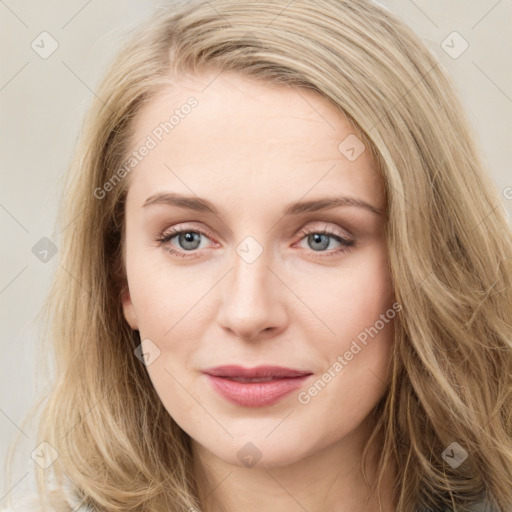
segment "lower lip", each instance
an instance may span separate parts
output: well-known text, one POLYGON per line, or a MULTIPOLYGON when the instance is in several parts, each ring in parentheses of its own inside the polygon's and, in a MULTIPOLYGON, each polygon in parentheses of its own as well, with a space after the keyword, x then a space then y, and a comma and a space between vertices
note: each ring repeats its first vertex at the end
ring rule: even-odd
POLYGON ((251 407, 260 407, 269 406, 277 402, 293 391, 301 387, 306 379, 312 375, 306 375, 301 377, 285 378, 277 379, 265 382, 253 382, 245 383, 232 380, 207 374, 210 382, 215 390, 230 402, 240 406, 251 407))

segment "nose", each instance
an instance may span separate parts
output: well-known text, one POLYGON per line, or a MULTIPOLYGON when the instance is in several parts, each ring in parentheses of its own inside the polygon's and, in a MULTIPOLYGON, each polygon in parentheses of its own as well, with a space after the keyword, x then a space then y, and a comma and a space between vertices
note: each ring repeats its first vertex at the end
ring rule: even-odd
POLYGON ((223 300, 218 313, 218 321, 222 328, 242 339, 250 341, 272 337, 286 329, 288 318, 283 298, 286 290, 281 281, 269 267, 268 260, 263 252, 255 261, 249 263, 235 253, 233 267, 224 281, 223 286, 223 300))

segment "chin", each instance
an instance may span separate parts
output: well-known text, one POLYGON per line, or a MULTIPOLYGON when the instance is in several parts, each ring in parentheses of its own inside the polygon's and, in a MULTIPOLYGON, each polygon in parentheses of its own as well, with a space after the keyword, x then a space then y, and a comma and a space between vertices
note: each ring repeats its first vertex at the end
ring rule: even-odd
POLYGON ((304 449, 304 444, 303 440, 298 439, 296 443, 293 442, 283 443, 284 439, 291 440, 285 436, 283 437, 276 436, 273 440, 265 439, 265 433, 262 437, 246 435, 242 438, 234 439, 230 442, 221 446, 217 443, 207 444, 203 445, 202 449, 206 449, 228 464, 240 467, 268 469, 286 466, 294 463, 308 455, 304 449))

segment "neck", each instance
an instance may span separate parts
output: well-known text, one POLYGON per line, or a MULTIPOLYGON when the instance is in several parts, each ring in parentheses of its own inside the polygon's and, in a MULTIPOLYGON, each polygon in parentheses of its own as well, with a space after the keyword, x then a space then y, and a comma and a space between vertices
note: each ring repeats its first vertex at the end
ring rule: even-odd
POLYGON ((233 512, 241 510, 245 512, 259 512, 259 510, 297 512, 354 512, 392 512, 394 508, 391 489, 394 473, 389 467, 379 493, 376 487, 377 453, 368 454, 368 483, 363 476, 361 462, 365 439, 361 433, 363 429, 357 429, 338 441, 290 463, 278 465, 274 464, 265 466, 257 463, 253 468, 228 463, 193 440, 193 457, 200 490, 201 512, 233 512))

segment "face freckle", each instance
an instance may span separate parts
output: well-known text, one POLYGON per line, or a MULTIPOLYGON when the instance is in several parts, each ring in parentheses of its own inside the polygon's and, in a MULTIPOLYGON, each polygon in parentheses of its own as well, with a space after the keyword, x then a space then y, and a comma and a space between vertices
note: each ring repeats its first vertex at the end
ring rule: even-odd
POLYGON ((144 105, 135 122, 133 140, 144 140, 167 115, 193 95, 198 104, 144 157, 131 174, 126 205, 126 262, 128 290, 123 297, 124 318, 159 353, 146 369, 167 411, 204 452, 240 467, 239 450, 249 442, 258 447, 267 466, 284 465, 329 448, 341 454, 363 437, 366 417, 385 393, 393 335, 393 289, 389 270, 385 233, 385 190, 368 149, 354 144, 363 142, 341 113, 313 91, 296 92, 293 88, 264 84, 225 72, 212 81, 207 75, 182 80, 144 105), (234 403, 217 390, 203 370, 222 365, 238 365, 248 368, 270 364, 309 372, 303 384, 272 404, 258 406, 234 403), (278 430, 275 425, 286 416, 278 430))

